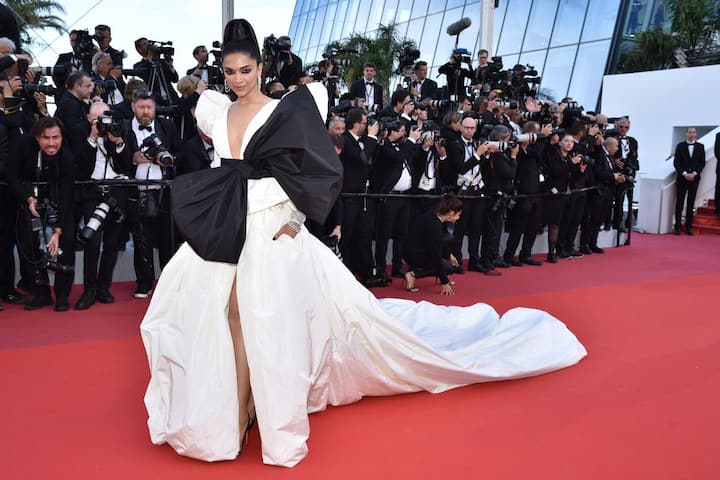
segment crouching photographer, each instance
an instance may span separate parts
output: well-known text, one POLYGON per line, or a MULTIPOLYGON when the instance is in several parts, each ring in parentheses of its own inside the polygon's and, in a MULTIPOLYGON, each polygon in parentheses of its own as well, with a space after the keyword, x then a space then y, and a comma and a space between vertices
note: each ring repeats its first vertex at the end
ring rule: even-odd
POLYGON ((33 285, 30 292, 35 298, 25 306, 25 310, 34 310, 53 304, 50 292, 48 270, 55 271, 55 311, 66 311, 70 308, 68 300, 74 277, 74 234, 72 208, 73 186, 75 171, 73 156, 68 148, 63 146, 62 123, 57 119, 46 117, 38 120, 33 127, 31 136, 21 138, 12 144, 7 174, 8 183, 22 206, 17 219, 17 229, 20 255, 33 266, 33 285), (44 248, 40 247, 41 240, 44 248), (49 229, 52 233, 48 236, 49 229))
POLYGON ((120 245, 120 239, 127 206, 128 188, 103 184, 103 180, 127 179, 131 164, 132 156, 123 139, 121 127, 111 115, 107 104, 98 102, 91 105, 87 119, 90 131, 86 141, 75 147, 78 180, 94 180, 98 182, 79 187, 84 226, 77 236, 78 242, 84 246, 83 266, 84 292, 75 305, 76 310, 86 310, 96 302, 111 303, 115 300, 110 291, 111 283, 120 245), (101 242, 103 247, 101 256, 100 251, 101 242))

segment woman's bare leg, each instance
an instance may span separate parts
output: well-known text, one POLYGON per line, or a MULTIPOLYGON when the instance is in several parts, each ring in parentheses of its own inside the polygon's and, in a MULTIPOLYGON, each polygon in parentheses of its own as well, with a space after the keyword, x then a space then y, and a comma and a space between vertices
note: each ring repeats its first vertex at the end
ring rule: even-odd
MULTIPOLYGON (((244 434, 249 420, 249 413, 248 408, 251 401, 250 382, 249 371, 242 330, 240 320, 236 288, 236 280, 233 284, 229 301, 228 320, 234 348, 237 382, 237 390, 239 410, 239 432, 241 436, 240 441, 242 442, 244 438, 244 434)), ((253 406, 253 415, 254 413, 254 404, 253 406)))

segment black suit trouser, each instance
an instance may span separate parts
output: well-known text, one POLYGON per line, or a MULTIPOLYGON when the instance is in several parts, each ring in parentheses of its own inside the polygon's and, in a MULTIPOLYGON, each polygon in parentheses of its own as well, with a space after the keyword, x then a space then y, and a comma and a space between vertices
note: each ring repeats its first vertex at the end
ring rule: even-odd
POLYGON ((499 256, 499 245, 501 237, 503 225, 503 219, 505 211, 505 205, 497 202, 497 198, 488 198, 484 200, 485 206, 485 214, 482 229, 482 241, 480 262, 482 266, 490 270, 494 269, 494 265, 499 256))
POLYGON ((613 213, 612 222, 615 229, 619 228, 623 216, 624 210, 623 206, 625 197, 627 197, 628 205, 628 214, 624 224, 626 228, 632 228, 632 208, 634 189, 631 184, 623 184, 615 185, 615 192, 613 204, 613 213))
POLYGON ((587 199, 587 193, 583 192, 579 193, 574 193, 570 195, 570 199, 562 219, 559 230, 558 248, 561 250, 570 251, 574 249, 574 245, 578 230, 582 222, 584 212, 587 199))
POLYGON ((480 242, 485 214, 486 202, 482 197, 476 198, 463 198, 463 210, 461 215, 454 228, 454 236, 455 240, 454 255, 459 262, 462 260, 462 244, 465 235, 468 234, 468 253, 470 264, 479 263, 480 259, 479 250, 480 242))
POLYGON ((19 206, 9 187, 4 185, 0 185, 0 295, 4 296, 14 292, 15 268, 14 250, 16 241, 15 225, 19 210, 19 206))
POLYGON ((675 212, 675 228, 679 229, 682 223, 681 220, 683 209, 685 205, 685 219, 686 229, 690 229, 692 227, 694 215, 694 205, 698 186, 700 179, 700 175, 696 176, 693 182, 689 182, 683 177, 679 175, 676 180, 676 184, 677 194, 675 212))
POLYGON ((372 252, 372 241, 374 233, 374 213, 375 205, 373 200, 357 197, 343 197, 343 214, 341 230, 342 234, 339 246, 346 266, 354 273, 365 279, 372 276, 373 261, 372 252))
POLYGON ((403 259, 403 248, 409 225, 411 209, 411 198, 395 198, 389 197, 378 201, 375 241, 375 265, 378 272, 384 272, 386 267, 387 249, 388 241, 393 238, 392 266, 393 270, 398 270, 401 268, 403 259))
POLYGON ((605 187, 601 186, 597 191, 589 192, 588 203, 588 214, 583 225, 581 234, 580 243, 581 246, 587 246, 596 247, 600 229, 614 198, 611 195, 612 187, 605 187))
POLYGON ((504 257, 514 257, 516 251, 522 236, 522 246, 520 251, 519 258, 525 259, 531 256, 533 246, 536 239, 542 216, 543 199, 539 197, 537 198, 519 198, 514 208, 508 213, 509 221, 509 234, 506 245, 504 257))
POLYGON ((720 212, 720 159, 717 159, 717 164, 718 168, 716 170, 716 174, 715 193, 714 197, 715 207, 716 213, 720 212))
MULTIPOLYGON (((165 203, 160 201, 160 190, 148 190, 148 195, 155 195, 158 199, 158 203, 161 207, 158 215, 153 217, 146 217, 141 215, 132 227, 134 250, 134 265, 138 287, 147 289, 151 288, 155 279, 154 260, 154 248, 158 248, 160 266, 162 270, 173 254, 173 246, 171 242, 171 217, 165 203)), ((163 196, 167 195, 166 191, 163 196)))

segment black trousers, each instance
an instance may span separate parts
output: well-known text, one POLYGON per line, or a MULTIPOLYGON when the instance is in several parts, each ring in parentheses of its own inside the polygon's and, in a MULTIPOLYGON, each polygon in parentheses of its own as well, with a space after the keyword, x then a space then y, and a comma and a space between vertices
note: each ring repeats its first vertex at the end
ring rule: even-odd
POLYGON ((580 240, 580 246, 596 247, 599 233, 601 227, 613 200, 611 193, 614 189, 611 187, 604 188, 600 186, 598 190, 588 193, 588 213, 582 228, 580 240))
POLYGON ((342 235, 339 247, 345 264, 352 272, 364 279, 371 277, 373 265, 372 246, 372 241, 374 233, 375 215, 375 204, 373 200, 358 197, 352 198, 343 197, 342 235))
MULTIPOLYGON (((111 211, 106 218, 100 229, 94 234, 84 248, 83 267, 84 285, 85 291, 109 290, 112 282, 114 269, 117 261, 120 239, 124 221, 116 211, 111 211), (102 255, 100 252, 102 243, 102 255)), ((82 201, 83 218, 86 224, 97 206, 108 197, 116 199, 119 212, 126 212, 126 203, 127 191, 122 189, 111 189, 106 196, 100 193, 96 186, 86 186, 83 192, 82 201)))
POLYGON ((387 249, 388 241, 393 238, 392 266, 393 270, 398 270, 402 267, 403 257, 403 246, 408 232, 412 203, 410 198, 395 198, 389 197, 384 199, 380 199, 377 204, 377 214, 375 238, 375 266, 378 272, 384 272, 386 268, 387 249))
POLYGON ((675 212, 675 229, 680 229, 682 222, 682 216, 683 208, 686 204, 685 213, 685 220, 686 230, 692 228, 694 213, 694 205, 698 186, 700 179, 700 175, 696 176, 693 182, 688 182, 683 176, 679 175, 676 180, 676 190, 677 194, 675 212))
POLYGON ((482 241, 480 262, 482 266, 488 269, 494 269, 494 265, 499 256, 499 245, 501 237, 503 225, 503 220, 505 212, 505 204, 498 204, 496 198, 488 198, 484 200, 485 206, 485 213, 482 231, 482 241))
POLYGON ((513 258, 522 237, 522 245, 519 256, 520 259, 525 259, 531 257, 532 249, 541 223, 542 213, 543 199, 539 197, 537 198, 520 198, 515 206, 508 214, 509 232, 504 257, 509 258, 513 258))
POLYGON ((469 260, 470 264, 479 263, 480 259, 479 248, 485 214, 486 202, 482 197, 476 198, 463 198, 463 210, 459 220, 456 223, 454 229, 455 246, 453 253, 459 263, 462 259, 462 244, 465 235, 468 234, 468 246, 469 260))
POLYGON ((416 252, 408 252, 405 259, 409 267, 408 271, 412 271, 416 278, 431 276, 443 277, 448 275, 452 269, 452 265, 449 259, 455 244, 455 237, 448 233, 442 237, 442 244, 440 266, 440 271, 438 271, 437 262, 436 258, 416 252))
POLYGON ((168 192, 164 192, 162 200, 160 196, 160 190, 148 190, 148 194, 156 196, 160 209, 158 215, 153 217, 146 217, 141 214, 138 220, 132 225, 132 230, 134 249, 134 266, 138 287, 148 289, 152 287, 155 278, 154 263, 154 248, 158 248, 160 266, 162 270, 173 254, 173 246, 171 240, 171 219, 168 209, 167 196, 168 192))
POLYGON ((716 170, 716 174, 715 193, 714 198, 716 214, 720 212, 720 160, 717 161, 718 169, 716 170))
POLYGON ((625 220, 625 227, 629 229, 632 227, 632 207, 634 190, 630 184, 618 184, 615 188, 615 192, 613 204, 613 227, 617 229, 619 227, 623 217, 624 212, 623 205, 625 196, 627 197, 628 205, 628 214, 625 220))
POLYGON ((4 185, 0 185, 0 295, 4 296, 14 292, 15 268, 14 251, 16 240, 16 229, 15 227, 19 209, 19 206, 9 187, 4 185))
POLYGON ((588 193, 582 192, 580 193, 574 193, 570 195, 570 199, 562 219, 559 230, 558 249, 566 251, 570 251, 574 249, 574 245, 578 230, 582 222, 588 193))

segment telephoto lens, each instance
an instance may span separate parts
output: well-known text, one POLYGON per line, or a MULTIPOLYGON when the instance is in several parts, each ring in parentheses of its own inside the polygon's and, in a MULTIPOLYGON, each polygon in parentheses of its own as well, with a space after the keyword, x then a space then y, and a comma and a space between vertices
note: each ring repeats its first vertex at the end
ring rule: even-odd
POLYGON ((106 200, 98 204, 83 228, 78 234, 77 240, 83 245, 90 241, 92 238, 102 226, 111 210, 115 209, 117 205, 117 201, 111 197, 106 200))

